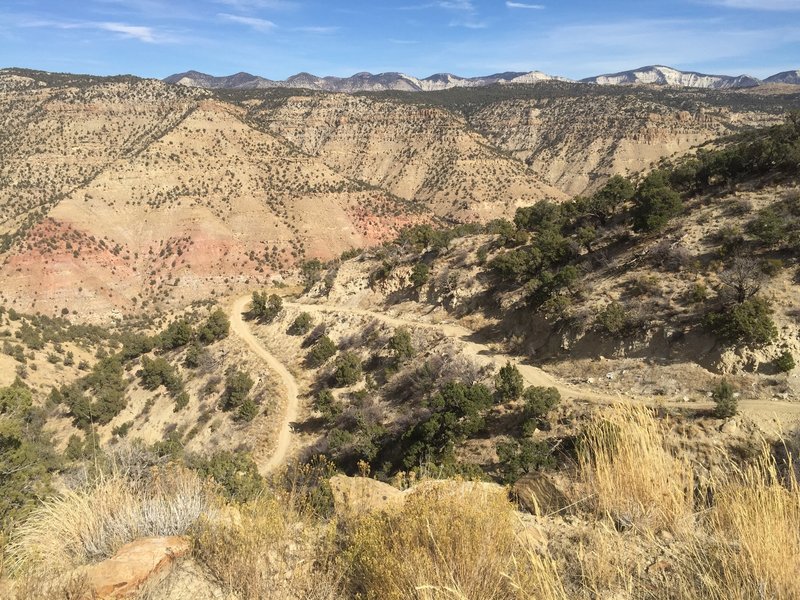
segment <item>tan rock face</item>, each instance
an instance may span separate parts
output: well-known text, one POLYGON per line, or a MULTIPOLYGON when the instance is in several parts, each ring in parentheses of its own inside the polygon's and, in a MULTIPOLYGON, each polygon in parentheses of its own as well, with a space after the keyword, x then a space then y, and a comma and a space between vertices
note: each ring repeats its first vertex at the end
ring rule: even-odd
POLYGON ((123 546, 114 557, 86 568, 86 579, 87 585, 97 600, 131 598, 143 584, 152 582, 154 579, 165 576, 176 560, 188 554, 190 550, 189 538, 172 536, 160 538, 143 538, 123 546))
POLYGON ((405 499, 402 491, 389 485, 370 478, 358 477, 349 477, 342 475, 338 475, 331 478, 330 483, 333 495, 335 509, 338 514, 363 514, 378 511, 387 511, 401 508, 405 499))
POLYGON ((541 514, 545 515, 562 511, 568 506, 569 502, 565 495, 556 487, 546 474, 538 473, 534 473, 523 476, 515 483, 512 492, 522 506, 533 514, 541 514))

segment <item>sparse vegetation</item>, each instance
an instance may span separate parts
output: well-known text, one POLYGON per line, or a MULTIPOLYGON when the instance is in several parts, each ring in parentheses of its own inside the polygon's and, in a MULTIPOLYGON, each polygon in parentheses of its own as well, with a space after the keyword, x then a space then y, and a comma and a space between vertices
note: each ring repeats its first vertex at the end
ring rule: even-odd
POLYGON ((333 375, 334 381, 337 387, 343 387, 355 385, 362 379, 363 373, 361 360, 358 355, 353 352, 344 352, 337 358, 333 375))
POLYGON ((715 387, 712 392, 712 399, 715 404, 715 408, 714 413, 717 418, 729 418, 735 416, 738 408, 737 394, 734 387, 727 379, 722 379, 715 387))
POLYGON ((301 336, 307 334, 311 329, 313 325, 313 320, 310 314, 306 312, 301 312, 294 320, 287 331, 290 335, 301 336))

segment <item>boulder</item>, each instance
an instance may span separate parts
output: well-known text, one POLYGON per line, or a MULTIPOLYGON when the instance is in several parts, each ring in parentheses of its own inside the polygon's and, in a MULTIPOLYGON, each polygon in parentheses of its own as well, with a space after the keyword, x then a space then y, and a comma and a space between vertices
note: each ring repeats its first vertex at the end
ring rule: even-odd
POLYGON ((93 599, 103 600, 108 599, 119 599, 132 597, 143 584, 152 582, 167 575, 175 560, 188 554, 191 548, 188 538, 173 536, 171 537, 143 538, 125 545, 111 558, 96 564, 86 567, 84 573, 87 586, 91 592, 93 599))
POLYGON ((561 492, 547 475, 543 473, 530 473, 519 479, 514 485, 512 489, 513 494, 522 507, 531 513, 546 515, 564 511, 570 504, 566 496, 561 492))
POLYGON ((394 487, 374 479, 363 477, 349 477, 342 475, 336 475, 330 479, 330 483, 336 512, 341 515, 362 514, 379 511, 386 511, 400 509, 404 503, 405 497, 401 491, 394 487))

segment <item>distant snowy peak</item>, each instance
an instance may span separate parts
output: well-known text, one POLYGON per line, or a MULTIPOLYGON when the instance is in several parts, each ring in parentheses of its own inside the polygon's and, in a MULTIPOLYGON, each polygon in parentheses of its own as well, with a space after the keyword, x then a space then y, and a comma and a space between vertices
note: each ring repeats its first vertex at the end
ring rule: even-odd
POLYGON ((747 75, 732 76, 720 75, 710 75, 694 72, 687 72, 664 66, 657 65, 644 67, 638 69, 611 74, 601 75, 581 80, 583 82, 604 85, 621 85, 646 84, 665 85, 711 89, 725 89, 754 87, 761 84, 760 80, 747 75))
POLYGON ((245 73, 240 73, 230 76, 216 77, 195 71, 171 75, 165 79, 166 83, 211 89, 247 89, 277 87, 286 87, 350 93, 365 91, 433 91, 464 87, 481 87, 497 84, 527 84, 550 80, 571 81, 567 79, 548 75, 538 71, 528 72, 507 72, 483 77, 465 78, 447 73, 440 73, 421 79, 401 73, 394 72, 375 74, 364 72, 346 78, 334 77, 319 77, 309 73, 301 73, 292 76, 283 81, 275 81, 245 73))
POLYGON ((800 70, 791 70, 778 73, 769 77, 764 80, 765 83, 778 83, 800 85, 800 70))
MULTIPOLYGON (((173 84, 211 89, 249 89, 283 87, 347 93, 391 91, 425 92, 461 88, 475 88, 493 85, 532 84, 548 81, 569 82, 573 80, 546 74, 540 71, 522 72, 506 72, 480 77, 465 78, 449 73, 438 73, 422 79, 402 73, 392 72, 376 74, 362 72, 349 77, 321 77, 308 73, 299 73, 279 82, 246 73, 217 77, 194 71, 169 76, 163 81, 173 84)), ((711 89, 731 89, 755 87, 765 83, 800 84, 800 71, 788 71, 771 76, 763 81, 748 75, 731 76, 723 75, 712 75, 684 71, 660 65, 655 65, 617 73, 601 75, 584 79, 580 83, 607 85, 662 85, 711 89)))

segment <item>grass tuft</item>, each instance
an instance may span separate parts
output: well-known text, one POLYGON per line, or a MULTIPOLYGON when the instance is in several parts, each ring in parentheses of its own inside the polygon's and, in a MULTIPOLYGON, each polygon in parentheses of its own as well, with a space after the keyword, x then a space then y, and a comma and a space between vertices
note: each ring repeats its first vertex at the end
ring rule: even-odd
POLYGON ((665 424, 657 420, 650 409, 631 405, 617 405, 611 409, 594 415, 585 432, 579 459, 580 475, 589 492, 592 503, 599 514, 608 516, 621 528, 633 527, 648 531, 669 530, 676 533, 690 530, 693 518, 694 473, 688 459, 675 457, 667 448, 665 424))

